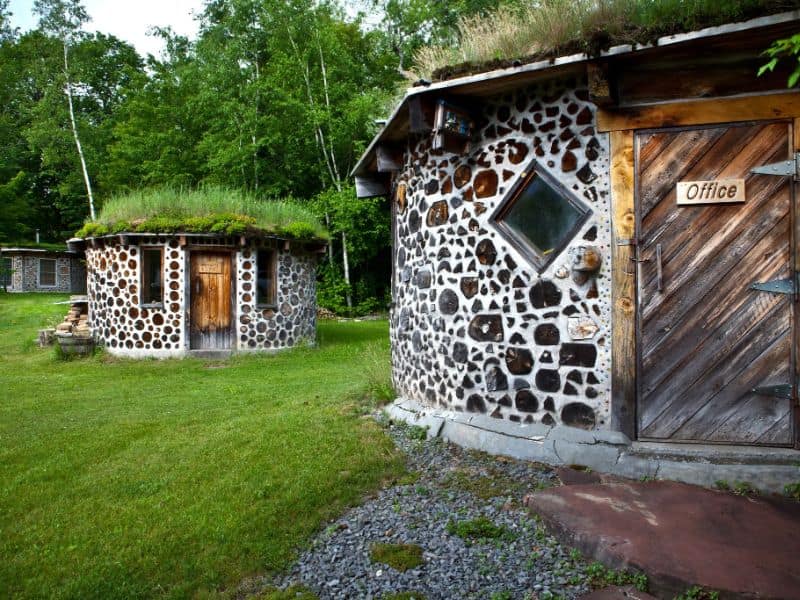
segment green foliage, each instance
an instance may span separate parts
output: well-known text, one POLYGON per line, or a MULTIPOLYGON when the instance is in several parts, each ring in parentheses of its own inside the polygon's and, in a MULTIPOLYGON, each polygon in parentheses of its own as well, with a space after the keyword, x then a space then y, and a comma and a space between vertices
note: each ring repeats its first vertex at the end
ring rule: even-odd
POLYGON ((318 595, 303 586, 296 586, 292 585, 284 590, 280 590, 275 588, 268 588, 255 596, 249 597, 252 600, 319 600, 318 595))
POLYGON ((788 497, 798 501, 800 501, 800 481, 784 485, 784 494, 788 497))
POLYGON ((423 550, 419 545, 411 544, 373 543, 370 549, 370 557, 373 562, 377 562, 385 564, 401 572, 418 567, 424 563, 423 555, 423 550))
POLYGON ((380 596, 380 600, 426 600, 426 597, 423 593, 415 591, 401 591, 403 592, 390 593, 380 596))
POLYGON ((647 592, 649 585, 647 575, 643 573, 639 572, 620 571, 607 568, 601 563, 597 562, 592 562, 586 568, 586 574, 592 587, 604 587, 610 585, 615 585, 619 586, 632 585, 638 590, 643 592, 647 592))
POLYGON ((249 231, 285 235, 287 231, 292 231, 292 237, 307 239, 324 239, 328 234, 311 212, 297 202, 290 200, 258 200, 252 196, 240 191, 208 186, 192 191, 163 188, 138 191, 115 197, 105 203, 96 221, 87 223, 76 235, 81 237, 126 231, 137 232, 165 232, 220 233, 228 235, 242 234, 249 231))
POLYGON ((208 598, 236 588, 244 578, 284 570, 319 529, 387 481, 402 476, 404 460, 377 424, 346 408, 361 397, 368 380, 359 367, 367 347, 389 362, 386 321, 320 323, 318 346, 275 355, 237 356, 218 369, 201 360, 132 361, 101 355, 73 362, 54 362, 50 350, 39 349, 30 341, 38 328, 64 318, 65 306, 52 303, 69 298, 62 294, 0 294, 0 368, 4 374, 0 406, 0 436, 4 458, 0 463, 0 556, 0 578, 4 596, 19 598, 208 598), (43 402, 42 389, 58 390, 43 402))
POLYGON ((490 600, 513 600, 513 593, 507 590, 502 590, 504 591, 493 592, 490 597, 490 600))
POLYGON ((719 592, 705 589, 700 586, 693 586, 680 595, 676 596, 674 600, 719 600, 719 592))
POLYGON ((772 72, 782 59, 787 58, 794 64, 794 68, 787 80, 787 88, 795 87, 800 79, 800 33, 791 36, 791 37, 777 40, 763 53, 771 59, 767 63, 761 66, 758 72, 759 76, 768 71, 772 72))
POLYGON ((476 540, 483 541, 491 539, 503 539, 509 541, 516 539, 514 533, 504 526, 495 525, 491 520, 484 516, 480 516, 474 519, 459 521, 449 520, 446 526, 446 531, 451 534, 466 540, 476 540))
POLYGON ((760 491, 747 481, 734 481, 732 485, 727 480, 717 480, 715 483, 715 488, 722 491, 728 491, 740 496, 752 496, 759 495, 760 491))

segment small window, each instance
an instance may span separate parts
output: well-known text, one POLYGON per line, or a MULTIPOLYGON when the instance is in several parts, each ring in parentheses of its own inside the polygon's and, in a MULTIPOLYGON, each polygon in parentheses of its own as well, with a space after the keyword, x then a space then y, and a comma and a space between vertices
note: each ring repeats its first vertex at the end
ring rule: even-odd
POLYGON ((142 260, 142 280, 141 284, 142 304, 161 304, 163 301, 163 293, 162 262, 163 250, 160 248, 143 248, 141 252, 142 260))
POLYGON ((261 306, 273 306, 277 304, 276 293, 276 255, 275 251, 269 250, 259 250, 257 254, 257 304, 261 306))
POLYGON ((5 288, 10 287, 12 282, 12 259, 8 258, 3 258, 0 264, 0 287, 5 288))
POLYGON ((56 287, 56 259, 39 259, 39 286, 44 287, 56 287))
POLYGON ((494 218, 501 232, 534 263, 539 270, 543 270, 560 252, 577 232, 580 226, 588 218, 589 210, 557 183, 549 181, 547 176, 535 170, 533 164, 527 173, 523 173, 520 183, 512 189, 508 197, 500 206, 494 218))

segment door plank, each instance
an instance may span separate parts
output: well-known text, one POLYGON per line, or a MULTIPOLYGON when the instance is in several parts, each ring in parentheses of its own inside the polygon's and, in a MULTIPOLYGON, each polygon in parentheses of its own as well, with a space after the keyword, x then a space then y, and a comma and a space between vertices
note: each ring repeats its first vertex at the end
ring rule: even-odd
POLYGON ((721 351, 718 359, 709 361, 703 377, 695 379, 693 383, 687 382, 684 377, 676 377, 677 382, 670 381, 667 387, 673 392, 670 396, 666 391, 659 394, 659 398, 652 403, 654 407, 665 406, 654 418, 649 414, 641 417, 650 420, 649 425, 643 425, 642 432, 647 437, 669 438, 686 419, 690 415, 695 414, 695 409, 706 404, 712 396, 731 382, 733 378, 739 376, 772 344, 781 343, 781 338, 786 338, 789 330, 789 318, 780 319, 781 315, 773 313, 778 319, 777 323, 768 318, 757 325, 728 352, 721 351), (690 403, 688 411, 686 403, 687 398, 690 403), (681 397, 683 401, 677 402, 681 397))
MULTIPOLYGON (((693 266, 693 276, 681 278, 682 287, 669 288, 673 293, 664 293, 665 299, 656 309, 651 310, 649 316, 644 316, 642 321, 647 329, 643 332, 642 353, 645 360, 654 352, 658 351, 674 333, 700 319, 707 320, 713 314, 721 321, 731 313, 721 314, 722 309, 731 311, 756 293, 748 288, 751 283, 789 276, 788 262, 789 248, 784 243, 789 230, 789 215, 783 215, 774 225, 768 222, 759 229, 751 228, 754 237, 761 236, 754 244, 745 246, 746 252, 741 260, 723 261, 713 269, 706 265, 693 266)), ((670 276, 671 272, 665 270, 666 276, 670 276)))
POLYGON ((791 360, 794 322, 793 305, 787 298, 747 289, 751 283, 789 276, 793 258, 791 250, 792 198, 785 180, 749 174, 752 167, 787 158, 792 131, 788 121, 708 127, 684 131, 645 132, 636 136, 637 200, 640 258, 649 259, 657 243, 662 244, 663 290, 656 290, 656 265, 652 262, 640 263, 637 283, 639 287, 638 322, 639 333, 638 414, 639 436, 645 439, 791 445, 795 436, 790 402, 752 393, 754 386, 791 382, 794 368, 791 360), (708 180, 744 177, 747 187, 747 201, 742 205, 678 207, 675 201, 675 184, 680 180, 708 180))
POLYGON ((231 288, 231 254, 224 252, 194 251, 190 255, 190 348, 195 349, 227 349, 231 347, 232 333, 231 288))

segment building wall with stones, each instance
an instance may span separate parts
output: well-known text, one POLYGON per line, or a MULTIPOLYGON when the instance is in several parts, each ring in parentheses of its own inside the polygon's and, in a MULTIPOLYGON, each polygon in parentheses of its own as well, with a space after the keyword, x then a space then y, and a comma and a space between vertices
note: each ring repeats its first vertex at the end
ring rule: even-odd
POLYGON ((310 345, 316 342, 316 256, 312 254, 296 254, 285 251, 278 252, 277 265, 276 304, 274 308, 257 307, 253 284, 256 280, 255 247, 237 253, 237 280, 240 284, 237 289, 237 308, 238 347, 240 351, 251 351, 286 348, 298 345, 310 345))
POLYGON ((43 292, 82 293, 85 289, 85 268, 80 258, 73 256, 65 256, 48 253, 22 254, 14 254, 10 256, 4 253, 5 258, 11 258, 11 267, 13 271, 11 278, 11 284, 8 288, 8 292, 43 292), (54 286, 41 286, 39 280, 39 260, 43 259, 56 259, 56 282, 54 286))
POLYGON ((516 422, 572 425, 588 429, 608 429, 610 409, 610 288, 609 142, 607 136, 595 133, 595 107, 588 100, 585 81, 554 80, 488 100, 476 122, 480 129, 464 154, 431 150, 432 134, 410 139, 402 168, 394 180, 395 222, 394 304, 391 317, 393 380, 399 395, 438 408, 479 413, 516 422), (590 210, 588 217, 557 257, 541 272, 500 233, 492 216, 532 161, 590 210), (574 269, 589 246, 601 256, 602 266, 593 277, 576 277, 574 269))
MULTIPOLYGON (((98 339, 110 353, 121 356, 166 358, 185 356, 189 350, 189 306, 188 282, 190 249, 182 248, 173 235, 140 239, 141 246, 164 248, 163 280, 164 284, 164 301, 159 305, 142 305, 139 287, 141 279, 141 253, 139 245, 122 245, 118 243, 100 243, 95 247, 87 247, 87 290, 89 298, 89 323, 98 339)), ((277 305, 275 309, 257 309, 255 301, 256 267, 254 258, 257 247, 253 246, 234 251, 235 277, 232 283, 236 305, 232 307, 235 334, 232 351, 277 350, 301 344, 314 344, 316 336, 316 294, 315 279, 316 259, 314 254, 297 254, 292 251, 277 251, 277 305)))

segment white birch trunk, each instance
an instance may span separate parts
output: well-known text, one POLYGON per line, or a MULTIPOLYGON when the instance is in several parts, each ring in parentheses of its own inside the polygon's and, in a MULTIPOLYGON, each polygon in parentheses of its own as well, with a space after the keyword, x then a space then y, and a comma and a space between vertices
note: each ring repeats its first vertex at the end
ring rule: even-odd
POLYGON ((64 69, 66 93, 68 99, 69 113, 73 135, 80 161, 88 198, 89 202, 90 218, 95 221, 96 218, 92 188, 77 128, 72 98, 71 83, 69 76, 68 57, 68 46, 66 41, 63 46, 64 52, 64 69))

